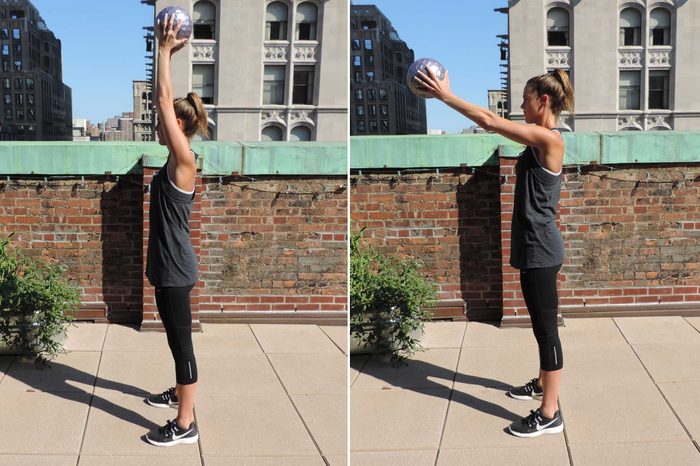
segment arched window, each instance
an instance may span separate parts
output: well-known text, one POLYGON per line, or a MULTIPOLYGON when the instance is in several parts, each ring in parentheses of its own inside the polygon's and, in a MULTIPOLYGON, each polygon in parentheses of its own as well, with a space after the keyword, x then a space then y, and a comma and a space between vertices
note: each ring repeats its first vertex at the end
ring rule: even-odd
POLYGON ((569 14, 564 8, 552 8, 547 13, 547 42, 549 46, 569 46, 569 14))
POLYGON ((273 2, 268 5, 266 13, 266 40, 288 40, 287 35, 288 10, 286 5, 280 2, 273 2))
POLYGON ((279 126, 271 125, 264 128, 261 133, 261 141, 283 141, 283 134, 282 130, 279 126))
POLYGON ((297 9, 296 22, 296 40, 317 40, 317 22, 318 10, 316 6, 309 2, 300 3, 297 9))
POLYGON ((311 130, 307 126, 301 125, 295 127, 291 130, 290 137, 290 141, 311 141, 311 130))
POLYGON ((210 1, 198 1, 193 8, 193 13, 194 39, 205 39, 212 40, 216 38, 215 34, 216 18, 216 8, 210 1))
POLYGON ((649 20, 650 38, 650 44, 656 46, 671 45, 670 35, 671 23, 671 14, 666 8, 657 8, 651 11, 649 20))
POLYGON ((641 15, 640 11, 634 8, 626 8, 621 11, 620 16, 620 46, 637 46, 641 45, 641 15))

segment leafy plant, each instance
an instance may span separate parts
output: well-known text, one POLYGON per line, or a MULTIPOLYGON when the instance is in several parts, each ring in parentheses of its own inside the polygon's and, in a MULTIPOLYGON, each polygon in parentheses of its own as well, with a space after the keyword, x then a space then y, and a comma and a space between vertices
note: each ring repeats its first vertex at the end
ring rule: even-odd
POLYGON ((351 235, 350 244, 350 283, 351 335, 365 346, 374 348, 374 353, 383 356, 390 356, 393 363, 397 366, 417 350, 421 349, 418 339, 414 337, 417 331, 423 331, 424 321, 430 318, 431 314, 426 308, 433 304, 437 295, 437 287, 422 276, 418 271, 420 264, 414 259, 393 257, 381 254, 372 247, 360 244, 364 227, 359 233, 351 235))
POLYGON ((28 258, 18 251, 10 251, 8 247, 13 233, 6 238, 0 242, 0 342, 22 352, 34 355, 36 363, 45 363, 54 358, 63 350, 62 344, 57 338, 60 334, 64 334, 68 326, 73 320, 69 313, 77 309, 80 302, 78 291, 63 278, 66 267, 28 258))

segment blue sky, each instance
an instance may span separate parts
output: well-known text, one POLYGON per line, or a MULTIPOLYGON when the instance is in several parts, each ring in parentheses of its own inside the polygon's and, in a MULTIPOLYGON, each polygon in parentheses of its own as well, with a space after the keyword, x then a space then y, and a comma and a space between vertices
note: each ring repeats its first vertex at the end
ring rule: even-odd
POLYGON ((138 0, 31 0, 48 26, 62 42, 64 83, 72 88, 73 104, 73 118, 86 118, 95 123, 133 109, 132 81, 146 79, 144 27, 153 23, 153 8, 143 4, 138 0))
MULTIPOLYGON (((401 37, 415 53, 416 58, 429 57, 437 59, 448 69, 453 92, 464 99, 482 106, 487 106, 487 90, 500 88, 500 52, 497 46, 499 39, 495 36, 507 33, 507 15, 493 11, 494 9, 507 6, 507 0, 436 0, 432 1, 416 0, 355 0, 353 5, 374 4, 385 14, 401 37)), ((428 129, 443 129, 450 134, 475 124, 442 103, 432 99, 427 101, 428 129)))

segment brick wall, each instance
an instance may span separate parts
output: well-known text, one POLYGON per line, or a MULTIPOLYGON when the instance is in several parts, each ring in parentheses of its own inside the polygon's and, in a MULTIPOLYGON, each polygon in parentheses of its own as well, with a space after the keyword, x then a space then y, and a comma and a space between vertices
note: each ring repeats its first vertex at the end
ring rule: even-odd
POLYGON ((140 176, 121 176, 118 183, 113 177, 91 177, 84 180, 50 180, 13 177, 10 181, 0 182, 0 236, 15 232, 12 244, 30 256, 58 262, 67 266, 69 279, 82 289, 83 317, 104 318, 106 309, 117 313, 135 313, 140 321, 142 286, 141 246, 143 235, 141 215, 142 189, 140 176))
MULTIPOLYGON (((600 312, 637 312, 641 309, 655 311, 699 309, 700 291, 700 164, 649 164, 645 165, 618 165, 613 172, 601 167, 565 169, 560 207, 560 224, 565 240, 566 259, 560 275, 560 307, 563 312, 590 315, 600 312)), ((365 240, 382 251, 415 257, 426 265, 424 272, 439 285, 441 301, 464 299, 468 309, 491 309, 479 317, 517 321, 529 318, 520 292, 519 273, 508 265, 510 250, 510 227, 515 179, 513 158, 501 158, 499 166, 486 173, 484 167, 474 175, 446 171, 399 176, 396 172, 352 175, 351 206, 352 232, 365 226, 365 240)))
MULTIPOLYGON (((335 191, 346 182, 344 177, 278 177, 252 182, 201 178, 197 179, 197 194, 190 224, 193 244, 200 258, 200 280, 192 295, 193 319, 197 327, 200 307, 203 314, 215 312, 226 318, 238 312, 293 311, 346 312, 347 226, 347 191, 335 191)), ((160 328, 152 289, 144 274, 148 229, 148 193, 145 188, 156 170, 144 167, 144 175, 113 176, 87 177, 83 180, 48 180, 13 175, 10 181, 0 182, 0 235, 16 232, 13 244, 30 255, 58 261, 68 266, 68 279, 81 288, 83 306, 77 318, 143 323, 146 328, 160 328)))
POLYGON ((499 201, 499 181, 497 168, 483 169, 473 174, 456 170, 404 175, 378 174, 351 177, 351 231, 356 232, 365 226, 364 241, 384 253, 407 256, 419 259, 424 265, 422 272, 439 285, 439 299, 443 304, 462 300, 468 305, 468 313, 478 313, 495 319, 500 316, 501 298, 501 267, 499 201))
POLYGON ((202 199, 202 232, 200 264, 202 288, 200 307, 203 313, 213 314, 237 311, 346 311, 347 241, 347 191, 334 192, 347 181, 343 178, 309 178, 287 177, 262 179, 252 182, 241 179, 229 179, 219 182, 218 178, 209 178, 204 181, 202 199))

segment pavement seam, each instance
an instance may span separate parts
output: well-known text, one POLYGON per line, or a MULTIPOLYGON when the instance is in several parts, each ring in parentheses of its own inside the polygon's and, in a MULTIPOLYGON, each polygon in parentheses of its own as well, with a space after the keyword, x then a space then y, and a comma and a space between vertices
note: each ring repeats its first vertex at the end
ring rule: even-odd
POLYGON ((19 356, 13 354, 12 359, 5 372, 3 374, 2 372, 2 377, 0 377, 0 383, 2 383, 2 382, 7 375, 7 374, 10 370, 19 356))
POLYGON ((690 323, 687 319, 688 316, 683 316, 683 320, 695 330, 696 330, 696 332, 700 333, 700 329, 695 327, 695 326, 690 323))
POLYGON ((617 322, 613 318, 613 321, 627 343, 630 347, 644 369, 647 373, 650 379, 666 403, 673 414, 676 418, 690 440, 694 441, 692 434, 689 431, 678 414, 677 414, 675 410, 666 396, 658 385, 651 373, 640 357, 632 344, 630 344, 627 338, 624 333, 620 328, 617 322))
POLYGON ((100 350, 100 355, 97 368, 95 374, 95 378, 93 384, 92 391, 90 394, 90 398, 82 437, 76 465, 80 464, 87 428, 94 398, 94 394, 98 378, 105 345, 110 324, 108 323, 105 331, 102 343, 100 350))
POLYGON ((319 326, 319 330, 335 345, 341 353, 347 356, 346 352, 337 344, 336 343, 323 329, 323 328, 319 326))
MULTIPOLYGON (((274 372, 286 395, 302 424, 303 425, 322 459, 326 465, 330 466, 326 458, 311 431, 293 400, 281 378, 277 372, 269 356, 265 351, 252 328, 250 329, 267 360, 270 367, 274 372)), ((316 326, 321 331, 318 325, 316 326)))
POLYGON ((450 407, 453 397, 457 374, 459 370, 459 364, 460 364, 463 345, 469 323, 466 321, 464 328, 463 334, 460 343, 459 352, 457 362, 453 376, 452 385, 450 388, 450 394, 447 405, 444 419, 437 450, 435 458, 434 466, 438 466, 437 465, 440 455, 442 442, 443 440, 450 407))

